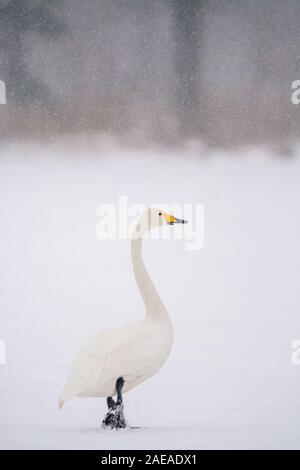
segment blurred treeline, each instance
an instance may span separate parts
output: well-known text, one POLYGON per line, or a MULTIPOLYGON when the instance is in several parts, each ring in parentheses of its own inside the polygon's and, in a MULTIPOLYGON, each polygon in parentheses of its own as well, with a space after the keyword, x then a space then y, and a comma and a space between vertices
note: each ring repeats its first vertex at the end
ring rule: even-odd
POLYGON ((291 82, 300 78, 300 0, 69 0, 0 0, 0 79, 7 83, 7 104, 0 107, 0 127, 1 137, 30 135, 36 137, 55 135, 59 133, 110 133, 138 140, 142 139, 171 142, 181 138, 199 138, 213 145, 230 145, 266 142, 286 142, 298 136, 300 131, 300 108, 291 103, 291 82))

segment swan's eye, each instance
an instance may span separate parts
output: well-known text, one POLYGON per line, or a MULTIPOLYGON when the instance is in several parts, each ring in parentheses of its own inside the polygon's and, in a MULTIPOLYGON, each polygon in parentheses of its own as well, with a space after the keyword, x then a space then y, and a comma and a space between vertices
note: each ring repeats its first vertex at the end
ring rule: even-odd
POLYGON ((162 216, 162 213, 161 212, 157 215, 162 216))

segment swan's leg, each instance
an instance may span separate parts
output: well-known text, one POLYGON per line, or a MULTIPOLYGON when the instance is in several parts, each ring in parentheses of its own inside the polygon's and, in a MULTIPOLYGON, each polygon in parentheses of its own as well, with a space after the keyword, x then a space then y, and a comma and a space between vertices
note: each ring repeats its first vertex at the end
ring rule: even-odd
POLYGON ((124 407, 123 403, 122 390, 124 383, 124 379, 120 376, 116 382, 117 401, 116 402, 110 397, 107 398, 107 403, 109 409, 102 423, 102 428, 107 429, 123 429, 127 427, 127 425, 124 414, 123 407, 124 407))
POLYGON ((122 389, 124 384, 124 380, 123 377, 119 377, 116 383, 117 399, 117 404, 122 404, 123 402, 122 389))

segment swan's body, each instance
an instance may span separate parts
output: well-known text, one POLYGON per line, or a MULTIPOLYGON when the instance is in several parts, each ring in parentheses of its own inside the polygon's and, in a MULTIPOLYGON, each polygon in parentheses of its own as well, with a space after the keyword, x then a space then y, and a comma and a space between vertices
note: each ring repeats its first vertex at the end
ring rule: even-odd
POLYGON ((136 281, 144 302, 146 313, 145 320, 130 323, 126 325, 101 332, 89 340, 83 347, 74 362, 67 382, 60 396, 59 403, 61 407, 65 401, 77 396, 82 397, 113 397, 116 393, 116 383, 119 377, 124 379, 123 391, 127 391, 144 381, 156 373, 166 361, 171 349, 173 338, 172 324, 165 306, 160 298, 152 281, 147 272, 142 259, 142 248, 143 236, 150 230, 165 223, 172 224, 176 222, 185 222, 154 209, 150 209, 141 216, 136 226, 131 243, 132 263, 136 281))
POLYGON ((133 323, 102 332, 90 339, 80 352, 73 365, 69 379, 62 393, 60 400, 65 401, 75 396, 86 397, 107 397, 116 395, 116 380, 122 376, 125 382, 122 390, 126 392, 156 373, 168 357, 172 343, 172 331, 170 322, 161 323, 153 319, 133 323))

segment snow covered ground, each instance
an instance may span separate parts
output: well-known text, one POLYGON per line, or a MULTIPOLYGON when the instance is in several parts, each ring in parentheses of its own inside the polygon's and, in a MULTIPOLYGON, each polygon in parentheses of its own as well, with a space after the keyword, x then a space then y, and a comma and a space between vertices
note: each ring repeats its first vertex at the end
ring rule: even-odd
POLYGON ((0 152, 0 310, 1 314, 0 337, 7 345, 7 365, 0 365, 0 449, 120 449, 300 448, 300 367, 291 364, 291 342, 300 338, 299 289, 300 252, 299 245, 300 158, 280 160, 261 149, 247 149, 228 154, 217 152, 199 158, 197 146, 172 151, 127 149, 73 142, 72 146, 64 143, 2 145, 0 152), (187 251, 183 240, 146 241, 144 253, 145 261, 174 321, 175 341, 170 358, 159 374, 125 395, 127 417, 131 425, 142 428, 118 432, 104 432, 99 427, 106 407, 102 399, 74 399, 58 412, 57 401, 74 355, 83 341, 99 330, 143 317, 143 308, 131 271, 128 240, 100 241, 96 236, 96 209, 102 202, 117 203, 119 195, 128 195, 128 203, 205 203, 205 243, 202 251, 187 251))

